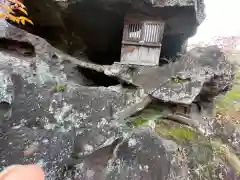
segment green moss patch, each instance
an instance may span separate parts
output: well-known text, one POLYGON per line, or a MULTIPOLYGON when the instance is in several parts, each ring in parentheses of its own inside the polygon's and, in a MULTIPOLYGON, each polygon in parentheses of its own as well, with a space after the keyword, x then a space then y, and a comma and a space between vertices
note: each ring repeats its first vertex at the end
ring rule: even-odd
POLYGON ((160 136, 163 136, 169 139, 171 139, 181 145, 187 143, 198 143, 201 141, 207 141, 206 137, 201 135, 201 134, 194 130, 188 128, 177 123, 173 122, 169 120, 162 120, 157 123, 155 130, 160 136))
POLYGON ((67 88, 67 85, 56 85, 54 88, 54 92, 65 92, 67 88))
POLYGON ((155 127, 155 122, 162 118, 162 110, 159 108, 153 105, 152 105, 138 113, 130 118, 128 118, 126 124, 130 127, 139 127, 146 126, 155 127))
POLYGON ((230 110, 233 111, 231 110, 239 111, 240 109, 240 73, 237 73, 234 86, 233 86, 232 90, 226 93, 222 98, 217 101, 217 111, 221 113, 222 114, 226 114, 224 113, 230 110))

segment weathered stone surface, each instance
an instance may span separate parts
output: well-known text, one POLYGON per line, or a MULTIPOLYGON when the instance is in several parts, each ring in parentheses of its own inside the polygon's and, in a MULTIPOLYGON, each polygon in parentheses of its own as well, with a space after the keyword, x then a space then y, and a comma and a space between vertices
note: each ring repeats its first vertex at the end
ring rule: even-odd
POLYGON ((124 80, 142 88, 149 94, 156 98, 166 102, 180 103, 185 104, 191 104, 199 94, 208 97, 212 98, 218 95, 226 88, 231 85, 235 73, 234 66, 227 61, 224 55, 216 45, 203 48, 203 47, 193 49, 183 56, 177 61, 161 67, 153 67, 135 66, 131 67, 116 63, 105 70, 105 73, 111 75, 116 76, 124 80))
MULTIPOLYGON (((89 87, 85 86, 87 81, 83 74, 76 77, 72 74, 78 71, 69 65, 67 71, 63 62, 67 56, 54 48, 44 40, 12 26, 6 23, 4 28, 0 30, 0 39, 8 47, 12 47, 5 49, 5 45, 0 52, 0 75, 1 81, 0 86, 1 90, 0 96, 1 104, 7 104, 7 106, 0 107, 4 115, 11 111, 10 115, 1 120, 0 126, 3 131, 3 137, 10 136, 7 134, 13 131, 13 139, 17 141, 16 143, 25 143, 20 141, 32 141, 35 139, 54 138, 54 134, 57 130, 60 137, 66 134, 68 139, 74 138, 74 153, 84 155, 89 154, 112 143, 115 140, 122 137, 124 129, 121 128, 120 122, 114 121, 114 114, 121 115, 121 111, 127 107, 139 102, 145 94, 141 92, 141 89, 125 89, 121 87, 89 87), (33 46, 31 56, 24 54, 25 49, 33 46), (22 128, 31 133, 24 135, 24 139, 21 139, 22 128), (38 133, 40 130, 40 136, 31 136, 31 134, 38 133), (14 130, 10 130, 14 127, 17 128, 16 136, 14 130), (21 51, 15 51, 21 47, 21 51), (73 131, 75 134, 68 134, 73 131)), ((65 144, 65 142, 59 141, 60 145, 53 147, 50 141, 45 145, 43 151, 51 152, 58 147, 61 154, 65 153, 68 158, 71 153, 69 149, 66 150, 62 148, 61 143, 65 144)), ((49 167, 55 167, 55 157, 50 154, 44 160, 48 167, 43 167, 47 172, 49 167)), ((3 155, 6 159, 4 166, 16 163, 26 162, 17 158, 12 159, 3 155)), ((3 143, 1 143, 1 153, 5 153, 8 147, 5 143, 13 141, 12 139, 3 139, 3 143)), ((57 179, 57 170, 55 174, 48 175, 46 179, 57 179)), ((41 159, 32 159, 32 163, 36 163, 41 159)), ((63 166, 67 165, 65 161, 61 164, 60 172, 63 166)), ((132 110, 130 114, 140 110, 137 108, 132 110)), ((21 153, 22 149, 16 149, 17 154, 21 153)), ((59 155, 58 158, 64 158, 64 156, 59 155)), ((73 148, 73 143, 69 147, 73 148)))
MULTIPOLYGON (((174 141, 177 145, 177 150, 174 152, 172 161, 171 162, 171 171, 168 177, 169 180, 174 179, 182 179, 180 180, 188 179, 192 180, 197 179, 197 180, 206 179, 212 180, 219 179, 228 179, 235 180, 239 178, 236 172, 239 168, 237 164, 240 162, 238 156, 239 151, 231 149, 233 146, 225 140, 236 135, 231 135, 232 130, 224 136, 223 133, 215 132, 207 136, 203 135, 203 133, 196 128, 190 128, 187 126, 181 124, 177 121, 175 122, 163 119, 164 107, 153 105, 155 106, 150 106, 132 117, 130 125, 136 128, 142 127, 152 127, 158 135, 165 139, 174 141), (151 124, 146 122, 151 121, 155 123, 155 127, 151 124)), ((215 126, 215 130, 220 131, 227 131, 224 127, 220 128, 215 126)))
MULTIPOLYGON (((221 140, 219 138, 215 139, 214 138, 206 137, 197 131, 189 129, 186 127, 182 126, 175 122, 161 120, 156 126, 156 131, 161 135, 172 140, 178 144, 179 148, 176 154, 175 159, 177 164, 181 167, 187 168, 188 173, 187 178, 182 179, 192 179, 190 180, 197 179, 197 180, 204 179, 214 180, 229 179, 234 180, 237 176, 236 170, 230 159, 227 159, 225 152, 221 153, 220 146, 215 146, 215 141, 221 144, 221 140)), ((223 143, 222 146, 226 146, 223 143)))
POLYGON ((109 154, 105 154, 112 148, 107 149, 101 152, 99 151, 94 153, 90 156, 86 158, 77 165, 74 170, 71 171, 73 175, 72 179, 79 180, 105 180, 128 180, 132 179, 147 180, 151 180, 155 179, 162 180, 166 179, 170 174, 174 167, 177 169, 179 169, 170 163, 173 159, 173 155, 177 150, 177 146, 174 142, 160 137, 149 128, 142 128, 133 130, 132 135, 128 138, 124 140, 116 150, 116 157, 112 156, 112 152, 109 154), (110 159, 107 164, 106 159, 110 159))
POLYGON ((73 150, 73 147, 75 135, 73 132, 65 133, 54 131, 48 131, 41 129, 32 129, 25 127, 15 126, 10 129, 5 133, 0 133, 0 160, 1 170, 9 165, 16 164, 23 164, 36 163, 44 168, 46 179, 54 179, 61 176, 64 171, 64 169, 73 150))
MULTIPOLYGON (((173 6, 180 7, 193 7, 195 10, 195 17, 198 21, 199 25, 205 18, 204 6, 204 2, 201 0, 190 0, 192 1, 186 0, 179 0, 181 1, 175 0, 143 0, 145 1, 137 0, 136 1, 130 0, 131 1, 123 0, 113 0, 115 1, 107 0, 98 0, 101 1, 104 5, 105 3, 107 7, 110 6, 110 7, 119 4, 126 4, 131 5, 131 7, 140 11, 146 12, 148 10, 153 7, 154 8, 153 11, 155 11, 155 14, 158 10, 158 8, 169 7, 175 7, 173 6)), ((149 11, 148 14, 154 13, 149 11)))
MULTIPOLYGON (((174 153, 177 151, 177 145, 173 141, 164 139, 160 137, 154 132, 149 128, 144 128, 138 129, 133 130, 132 136, 119 146, 116 159, 115 161, 115 165, 109 167, 108 174, 106 179, 117 179, 122 180, 126 179, 128 180, 132 179, 149 180, 156 179, 163 180, 167 178, 170 174, 173 167, 171 163, 172 163, 174 153)), ((180 174, 176 174, 176 178, 177 176, 180 174)))

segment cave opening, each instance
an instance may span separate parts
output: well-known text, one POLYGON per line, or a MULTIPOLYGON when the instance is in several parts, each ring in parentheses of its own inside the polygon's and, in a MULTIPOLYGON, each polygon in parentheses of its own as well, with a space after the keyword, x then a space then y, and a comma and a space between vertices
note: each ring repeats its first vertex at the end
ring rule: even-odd
MULTIPOLYGON (((79 58, 83 55, 87 56, 88 60, 94 63, 102 65, 109 65, 120 61, 122 40, 124 24, 124 20, 128 7, 119 5, 118 10, 115 8, 109 9, 105 7, 97 1, 89 0, 84 0, 76 3, 69 4, 61 18, 67 30, 66 32, 57 27, 45 27, 36 25, 32 28, 36 28, 35 33, 48 40, 52 44, 57 47, 66 46, 62 40, 67 41, 67 48, 63 50, 71 55, 75 56, 80 54, 79 58)), ((177 52, 181 52, 181 48, 184 37, 180 34, 168 34, 164 32, 160 60, 161 62, 161 58, 166 58, 168 59, 176 56, 177 52)), ((111 78, 101 73, 88 69, 82 68, 78 68, 81 73, 88 79, 92 80, 96 84, 106 86, 115 85, 121 83, 115 78, 111 78)))
POLYGON ((66 24, 69 24, 69 28, 73 30, 75 35, 81 37, 83 41, 86 46, 84 53, 88 58, 92 62, 103 65, 110 65, 120 60, 121 50, 121 46, 123 30, 124 22, 124 13, 118 13, 104 9, 102 5, 94 1, 88 1, 86 0, 74 5, 69 5, 67 12, 71 12, 75 14, 75 17, 73 15, 69 14, 65 20, 66 24), (73 23, 77 21, 79 23, 73 23), (77 18, 76 16, 77 11, 77 18))
MULTIPOLYGON (((86 0, 77 5, 69 6, 68 12, 78 12, 78 17, 74 17, 70 15, 67 16, 72 18, 65 20, 67 25, 69 22, 69 27, 74 30, 75 35, 82 37, 83 41, 86 46, 84 53, 88 58, 92 62, 102 65, 110 65, 115 62, 119 62, 121 57, 122 40, 123 36, 124 23, 124 19, 126 15, 126 9, 123 8, 119 11, 117 13, 103 8, 103 6, 93 1, 86 1, 86 0), (74 25, 74 21, 78 21, 78 23, 74 25), (80 19, 79 17, 85 17, 80 19)), ((161 51, 160 58, 173 59, 176 57, 177 53, 182 52, 182 45, 186 38, 184 34, 178 33, 168 33, 168 29, 163 35, 161 51)), ((87 74, 91 74, 88 69, 83 69, 87 74)), ((76 49, 73 44, 72 51, 76 49)), ((132 12, 129 9, 128 12, 132 12)))
MULTIPOLYGON (((122 38, 124 23, 124 13, 118 13, 104 9, 102 5, 94 1, 85 0, 78 4, 72 5, 69 6, 67 11, 71 13, 78 14, 77 16, 72 16, 70 13, 65 20, 65 22, 74 33, 77 36, 81 37, 86 47, 83 53, 86 55, 89 61, 97 64, 104 65, 110 65, 114 63, 120 61, 121 51, 122 38), (79 23, 73 23, 77 21, 79 23)), ((109 86, 120 84, 119 80, 116 78, 110 77, 102 73, 97 72, 89 69, 83 68, 77 68, 86 78, 92 80, 96 85, 108 87, 109 86)), ((78 48, 75 48, 73 43, 72 53, 76 52, 78 48)))
POLYGON ((31 57, 35 57, 36 55, 35 49, 33 45, 32 44, 28 42, 24 42, 10 39, 4 38, 0 38, 0 50, 2 50, 6 52, 11 53, 18 56, 31 57))
POLYGON ((178 53, 180 53, 184 52, 185 48, 183 45, 185 41, 184 35, 180 34, 164 34, 162 41, 162 46, 161 50, 160 59, 161 61, 161 58, 165 58, 171 60, 175 59, 178 53))
POLYGON ((85 76, 83 77, 85 77, 90 80, 93 84, 88 86, 102 86, 107 87, 121 84, 118 78, 114 77, 112 77, 108 76, 103 73, 98 72, 94 70, 89 69, 80 67, 78 65, 77 70, 85 76))

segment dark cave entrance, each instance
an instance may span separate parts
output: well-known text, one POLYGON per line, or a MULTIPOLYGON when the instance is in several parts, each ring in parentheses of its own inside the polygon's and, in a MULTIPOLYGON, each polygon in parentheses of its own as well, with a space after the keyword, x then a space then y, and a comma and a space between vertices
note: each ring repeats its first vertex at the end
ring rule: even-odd
POLYGON ((163 36, 161 52, 160 58, 173 59, 177 56, 178 53, 183 53, 185 50, 184 44, 186 39, 184 35, 180 34, 166 34, 163 36))
MULTIPOLYGON (((89 0, 85 0, 78 3, 71 4, 67 7, 66 14, 63 14, 62 18, 64 23, 67 28, 67 33, 55 27, 40 27, 36 25, 32 28, 36 29, 34 33, 47 39, 49 42, 58 47, 58 41, 62 42, 62 37, 68 41, 67 48, 63 49, 68 53, 72 55, 77 54, 83 49, 80 42, 80 38, 86 46, 86 48, 83 53, 87 56, 90 61, 102 65, 109 65, 120 61, 123 29, 124 25, 124 19, 127 7, 119 5, 118 11, 116 7, 109 10, 103 8, 103 6, 96 1, 89 0)), ((164 34, 162 42, 161 58, 172 58, 176 56, 177 52, 180 52, 184 37, 178 34, 174 35, 164 34)), ((92 80, 96 85, 105 86, 115 85, 121 83, 115 78, 111 78, 101 73, 87 69, 81 68, 77 69, 87 78, 92 80)), ((60 46, 67 46, 61 44, 60 46)))
MULTIPOLYGON (((124 23, 124 19, 126 14, 126 7, 119 7, 120 10, 117 12, 104 9, 102 5, 97 3, 94 1, 87 1, 85 0, 78 5, 68 6, 69 12, 78 12, 78 17, 74 17, 69 14, 67 19, 65 21, 67 25, 69 22, 69 27, 74 30, 76 35, 82 37, 83 40, 87 47, 84 52, 89 60, 97 64, 106 65, 110 65, 114 63, 120 61, 122 41, 124 23), (75 21, 79 22, 75 25, 73 24, 75 21)), ((161 58, 174 58, 178 52, 182 52, 182 45, 186 38, 183 34, 169 34, 166 31, 163 36, 161 52, 161 58)))
MULTIPOLYGON (((124 24, 124 14, 118 13, 104 9, 100 4, 96 3, 96 1, 88 1, 90 0, 81 2, 79 5, 68 6, 68 12, 78 13, 78 17, 74 17, 69 14, 68 17, 72 17, 64 19, 67 25, 69 22, 69 27, 71 27, 76 35, 82 37, 83 41, 86 46, 84 53, 88 58, 92 62, 103 65, 110 65, 115 62, 119 62, 121 53, 121 48, 122 36, 124 24), (79 23, 74 24, 75 20, 79 23)), ((102 73, 97 72, 92 70, 78 67, 78 70, 87 78, 92 80, 96 85, 105 86, 105 87, 120 84, 117 78, 110 77, 102 73)))
POLYGON ((86 50, 83 52, 88 56, 89 60, 95 63, 103 65, 108 65, 113 64, 113 62, 119 61, 121 52, 121 45, 122 37, 124 22, 124 14, 121 14, 106 10, 99 4, 93 1, 86 0, 82 2, 68 7, 68 12, 73 12, 75 15, 77 11, 78 16, 74 17, 73 15, 69 14, 65 20, 65 23, 68 24, 76 36, 82 37, 83 41, 86 46, 86 50))
MULTIPOLYGON (((124 7, 118 7, 123 9, 118 13, 109 10, 103 9, 102 5, 100 5, 92 1, 86 1, 81 3, 81 5, 69 6, 69 12, 74 12, 78 11, 78 17, 83 17, 85 18, 72 19, 73 22, 78 20, 78 24, 72 28, 77 29, 79 34, 82 38, 87 47, 84 53, 86 54, 89 60, 95 63, 103 65, 110 65, 114 63, 120 61, 123 31, 125 14, 124 7)), ((161 57, 168 58, 173 58, 176 56, 177 52, 181 52, 182 44, 185 38, 180 34, 172 35, 170 34, 163 37, 162 45, 161 57)), ((80 68, 79 69, 86 77, 90 79, 97 84, 107 86, 119 84, 118 80, 114 78, 110 78, 103 74, 88 69, 80 68)), ((66 22, 73 24, 69 18, 66 22)))

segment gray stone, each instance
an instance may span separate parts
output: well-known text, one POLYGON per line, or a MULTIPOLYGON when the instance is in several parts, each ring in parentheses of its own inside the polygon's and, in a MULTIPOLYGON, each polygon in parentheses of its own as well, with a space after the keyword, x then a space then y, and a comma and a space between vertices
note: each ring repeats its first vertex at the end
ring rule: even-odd
POLYGON ((219 94, 225 89, 232 84, 235 73, 235 69, 233 65, 228 62, 223 54, 217 46, 210 46, 208 47, 201 47, 193 49, 184 55, 177 61, 160 67, 128 66, 116 63, 105 70, 106 74, 119 77, 121 79, 144 89, 144 91, 152 96, 165 102, 170 102, 184 104, 191 104, 199 96, 204 97, 209 97, 213 98, 219 94))
MULTIPOLYGON (((121 124, 121 117, 129 116, 141 109, 139 104, 144 96, 141 89, 134 88, 130 89, 123 88, 121 85, 111 87, 85 86, 87 81, 83 74, 79 74, 79 77, 75 77, 71 72, 77 73, 77 70, 69 65, 66 71, 64 61, 69 56, 54 48, 43 39, 28 33, 9 24, 5 24, 5 28, 0 30, 0 39, 5 45, 0 52, 0 74, 1 82, 0 86, 1 90, 0 97, 1 102, 5 102, 12 107, 6 106, 1 109, 4 114, 11 109, 10 116, 3 120, 1 118, 1 127, 5 133, 10 133, 12 128, 16 128, 17 133, 22 133, 24 129, 31 134, 40 132, 41 138, 56 138, 54 133, 58 132, 59 136, 74 132, 74 134, 66 137, 74 139, 74 153, 81 155, 86 155, 111 144, 117 139, 122 137, 125 130, 121 124), (32 51, 31 55, 21 54, 25 49, 31 47, 32 51), (126 115, 123 110, 129 107, 131 108, 126 115), (21 51, 15 51, 18 47, 22 47, 21 51), (120 117, 119 121, 115 121, 114 117, 120 117), (137 104, 136 109, 131 107, 137 104)), ((6 165, 26 162, 16 158, 12 159, 8 156, 3 155, 6 160, 6 165)), ((49 167, 55 167, 55 156, 49 154, 49 158, 45 160, 49 167)), ((49 143, 44 146, 46 152, 53 152, 54 148, 49 143)), ((62 168, 67 165, 67 161, 63 161, 59 169, 62 173, 62 168)), ((56 179, 57 175, 47 175, 47 179, 56 179)), ((32 159, 31 163, 38 163, 39 159, 32 159)), ((66 155, 68 159, 72 151, 68 151, 66 155)), ((21 149, 16 149, 17 154, 21 153, 21 149)), ((48 171, 48 167, 44 167, 44 171, 48 171)), ((9 140, 3 139, 6 144, 9 140)), ((26 142, 28 138, 28 134, 26 134, 26 142)), ((60 154, 58 158, 64 158, 60 154)), ((17 134, 16 139, 21 136, 17 134)), ((5 154, 5 150, 0 152, 5 154)), ((38 137, 32 136, 37 140, 38 137)), ((55 148, 62 149, 60 146, 55 148)))
MULTIPOLYGON (((174 154, 177 150, 177 146, 174 142, 160 137, 149 128, 141 128, 133 130, 132 135, 128 138, 123 141, 115 151, 115 157, 111 154, 105 154, 112 148, 106 149, 99 155, 100 151, 95 153, 85 159, 77 165, 76 164, 75 170, 72 170, 73 175, 72 179, 79 180, 135 180, 152 180, 154 179, 163 180, 170 176, 170 173, 173 173, 174 167, 178 169, 172 162, 174 154), (110 161, 103 160, 107 158, 110 161), (92 158, 94 156, 97 158, 92 158)), ((175 174, 176 176, 180 174, 175 174)))
MULTIPOLYGON (((135 9, 139 10, 140 12, 142 11, 146 11, 146 9, 151 9, 148 7, 154 7, 153 11, 155 11, 155 13, 158 9, 166 7, 192 7, 194 10, 195 8, 195 17, 198 21, 199 25, 205 18, 204 6, 204 2, 201 0, 178 0, 169 0, 165 1, 159 0, 143 0, 145 1, 137 0, 136 1, 130 0, 131 1, 123 0, 113 0, 115 1, 107 0, 100 0, 102 3, 107 5, 111 7, 111 5, 113 6, 118 3, 121 4, 128 4, 132 6, 135 9)), ((149 11, 148 14, 154 13, 149 11)))
POLYGON ((9 129, 8 128, 6 133, 0 133, 0 158, 1 170, 9 165, 16 164, 25 164, 36 163, 43 168, 44 168, 46 179, 55 179, 60 176, 64 171, 64 169, 73 150, 74 139, 75 135, 73 132, 65 133, 58 132, 54 131, 48 131, 40 129, 32 129, 24 127, 16 126, 9 129))
POLYGON ((117 179, 121 180, 125 179, 130 180, 130 179, 151 180, 155 179, 164 180, 169 176, 171 168, 172 167, 171 162, 173 159, 173 155, 177 149, 177 145, 173 141, 164 139, 160 137, 154 132, 149 128, 144 128, 140 129, 136 129, 133 133, 132 136, 119 146, 116 159, 115 161, 115 165, 108 167, 108 174, 106 179, 117 179))

